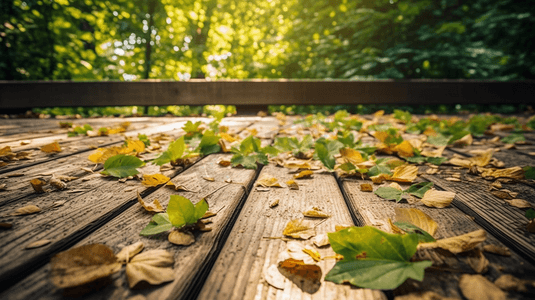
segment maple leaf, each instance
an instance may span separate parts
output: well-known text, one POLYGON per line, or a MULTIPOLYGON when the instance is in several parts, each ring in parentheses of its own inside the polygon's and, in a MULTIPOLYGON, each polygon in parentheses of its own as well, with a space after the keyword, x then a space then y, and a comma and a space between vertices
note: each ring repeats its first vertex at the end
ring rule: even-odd
POLYGON ((417 250, 418 237, 412 234, 400 235, 387 233, 370 226, 363 227, 353 227, 336 232, 328 234, 331 245, 335 252, 344 256, 343 260, 337 263, 324 279, 338 283, 348 282, 359 287, 375 289, 394 289, 403 283, 408 277, 419 281, 423 280, 424 270, 433 264, 429 261, 411 262, 410 260, 417 250))
POLYGON ((143 161, 136 157, 122 154, 109 157, 104 164, 104 169, 100 174, 108 175, 120 178, 131 176, 140 173, 136 168, 146 165, 143 161))

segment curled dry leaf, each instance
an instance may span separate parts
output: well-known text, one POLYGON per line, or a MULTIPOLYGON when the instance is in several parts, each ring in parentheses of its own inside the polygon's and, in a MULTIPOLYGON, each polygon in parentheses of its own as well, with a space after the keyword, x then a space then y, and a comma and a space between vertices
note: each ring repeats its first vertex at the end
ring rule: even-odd
POLYGON ((462 181, 458 178, 452 177, 447 177, 449 178, 445 178, 445 180, 453 182, 460 182, 462 181))
POLYGON ((523 179, 524 177, 524 172, 522 168, 518 166, 517 166, 509 168, 495 170, 489 169, 485 169, 481 175, 483 177, 505 178, 519 179, 523 179))
POLYGON ((257 180, 256 185, 256 186, 269 187, 282 187, 276 178, 268 174, 264 174, 257 180))
POLYGON ((483 250, 486 252, 495 254, 503 256, 511 256, 511 254, 510 250, 506 247, 504 247, 492 244, 488 244, 488 245, 483 246, 483 250))
POLYGON ((487 272, 488 270, 489 261, 487 260, 482 251, 476 248, 476 249, 472 250, 470 254, 467 258, 467 261, 470 266, 476 273, 483 274, 487 272))
POLYGON ((519 208, 531 208, 532 206, 528 201, 521 199, 514 199, 510 200, 504 200, 510 205, 519 208))
POLYGON ((33 242, 25 246, 25 249, 32 249, 42 247, 51 243, 51 240, 43 239, 45 240, 41 240, 34 242, 33 242))
POLYGON ((308 170, 312 168, 312 167, 308 161, 297 160, 294 160, 290 161, 285 161, 284 160, 283 165, 285 168, 294 169, 303 169, 308 170))
POLYGON ((299 185, 293 180, 288 180, 286 183, 286 184, 289 188, 290 189, 295 190, 299 190, 299 185))
POLYGON ((390 177, 386 174, 378 174, 380 175, 372 176, 370 178, 374 184, 382 184, 384 181, 389 179, 390 177))
POLYGON ((395 208, 396 221, 408 222, 420 228, 428 233, 432 236, 434 236, 439 225, 429 216, 420 210, 413 208, 395 208))
POLYGON ((461 276, 459 283, 459 287, 466 298, 470 300, 503 300, 507 299, 506 294, 499 288, 494 284, 481 275, 473 275, 465 274, 461 276))
POLYGON ((439 170, 435 168, 429 168, 426 170, 426 174, 433 175, 439 172, 439 170))
POLYGON ((9 215, 14 216, 26 215, 40 212, 41 210, 40 208, 34 205, 28 205, 18 209, 14 212, 9 215))
POLYGON ((278 258, 279 262, 290 258, 303 261, 306 264, 313 264, 321 259, 321 257, 319 253, 311 247, 307 246, 300 242, 296 241, 289 241, 286 245, 286 251, 281 252, 278 258))
POLYGON ((326 213, 321 209, 317 207, 313 206, 312 206, 307 209, 307 210, 303 212, 303 215, 307 217, 320 218, 328 218, 332 215, 330 215, 326 213))
POLYGON ((41 151, 47 153, 57 153, 63 151, 58 143, 59 142, 55 142, 50 144, 45 145, 40 148, 41 151))
POLYGON ((393 182, 389 184, 389 187, 391 187, 396 189, 400 191, 403 191, 403 189, 397 182, 393 182))
POLYGON ((206 176, 202 176, 203 179, 209 181, 213 182, 216 180, 212 177, 206 176))
POLYGON ((64 182, 60 180, 53 175, 51 179, 49 180, 49 184, 59 190, 63 190, 63 189, 67 188, 67 184, 64 182))
POLYGON ((54 285, 59 288, 68 288, 80 286, 107 277, 121 269, 121 264, 117 262, 112 250, 106 246, 101 244, 93 244, 74 248, 57 254, 51 260, 51 280, 54 285))
POLYGON ((449 251, 455 254, 468 251, 473 249, 486 240, 486 231, 482 230, 478 230, 463 235, 442 239, 432 243, 427 243, 419 244, 418 247, 420 249, 437 248, 441 248, 449 251))
POLYGON ((418 167, 417 167, 413 165, 403 165, 396 167, 393 172, 393 174, 391 180, 399 182, 405 182, 409 183, 413 182, 416 178, 418 173, 418 167))
POLYGON ((302 219, 295 219, 288 222, 284 230, 283 231, 283 235, 299 239, 308 239, 316 235, 315 230, 314 223, 310 221, 302 219))
POLYGON ((360 184, 360 188, 362 192, 373 192, 373 187, 372 185, 368 183, 363 183, 365 184, 360 184))
POLYGON ((162 174, 144 174, 142 183, 144 186, 153 187, 169 182, 170 178, 162 174))
POLYGON ((263 276, 267 283, 274 287, 278 289, 284 289, 285 279, 286 279, 279 271, 277 265, 274 264, 265 270, 263 276))
POLYGON ((289 279, 295 284, 302 290, 307 293, 313 294, 320 288, 321 284, 322 272, 320 267, 316 265, 310 264, 306 264, 301 260, 297 260, 290 258, 278 263, 278 268, 279 272, 289 279))
POLYGON ((30 182, 31 186, 32 186, 36 193, 44 193, 45 191, 43 188, 43 186, 47 184, 45 181, 41 180, 36 178, 37 179, 32 179, 30 182))
POLYGON ((187 231, 183 231, 173 230, 168 236, 168 241, 176 245, 187 246, 193 244, 195 241, 195 237, 192 232, 187 231))
POLYGON ((117 259, 118 262, 122 263, 126 263, 133 257, 139 253, 143 250, 144 246, 143 242, 137 242, 133 244, 132 244, 121 249, 119 253, 116 255, 117 259))
POLYGON ((135 287, 140 282, 144 281, 152 285, 156 285, 174 280, 174 274, 172 267, 174 264, 174 258, 172 254, 165 250, 152 250, 136 255, 126 267, 126 273, 130 288, 135 287))
POLYGON ((277 199, 273 201, 269 204, 270 209, 271 208, 278 206, 279 202, 279 199, 277 199))
POLYGON ((473 143, 473 138, 471 134, 467 134, 469 135, 466 135, 460 139, 456 140, 453 145, 457 147, 469 146, 470 145, 473 143))
POLYGON ((306 170, 302 171, 298 174, 294 175, 295 180, 296 179, 300 179, 311 178, 314 173, 310 170, 306 170))
POLYGON ((531 284, 533 286, 534 283, 530 281, 517 278, 512 275, 508 274, 502 274, 494 283, 495 285, 501 289, 505 291, 510 291, 527 292, 528 290, 526 286, 527 284, 531 284))
POLYGON ((177 191, 181 191, 179 190, 186 191, 191 191, 191 190, 187 188, 182 185, 173 183, 172 181, 168 181, 166 185, 165 186, 173 189, 177 191))
POLYGON ((150 204, 144 201, 140 195, 138 191, 137 193, 137 197, 138 201, 142 206, 146 210, 150 212, 164 212, 164 209, 158 200, 156 199, 151 203, 150 204))
POLYGON ((433 189, 429 189, 424 195, 421 200, 422 203, 429 207, 443 208, 449 206, 453 200, 456 194, 457 193, 445 191, 440 191, 433 189))
POLYGON ((217 215, 217 212, 206 211, 202 217, 201 218, 201 219, 205 219, 210 218, 217 215))
POLYGON ((218 163, 220 166, 226 167, 230 166, 231 162, 228 160, 219 160, 218 163))
POLYGON ((312 239, 313 244, 317 247, 323 247, 331 244, 330 243, 330 242, 327 234, 323 233, 316 236, 312 239))

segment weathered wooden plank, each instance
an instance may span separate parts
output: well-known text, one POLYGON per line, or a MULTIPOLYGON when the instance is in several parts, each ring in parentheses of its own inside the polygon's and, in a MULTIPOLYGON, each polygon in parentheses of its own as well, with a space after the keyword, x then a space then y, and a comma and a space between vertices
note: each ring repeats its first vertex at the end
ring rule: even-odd
MULTIPOLYGON (((369 181, 350 179, 341 179, 341 188, 345 195, 350 209, 359 221, 366 225, 374 226, 389 232, 388 218, 395 220, 394 208, 418 208, 433 218, 439 225, 436 238, 444 238, 467 233, 481 228, 468 216, 455 207, 449 207, 440 209, 427 207, 421 204, 410 204, 404 201, 398 203, 382 199, 372 193, 362 192, 360 188, 360 183, 369 183, 369 181)), ((433 291, 443 296, 462 298, 458 286, 458 282, 461 272, 470 273, 474 272, 467 265, 457 258, 452 257, 446 258, 434 252, 422 252, 419 258, 424 259, 436 257, 445 261, 449 265, 431 267, 426 270, 424 279, 421 283, 410 279, 394 291, 394 295, 402 295, 413 292, 433 291)), ((502 274, 512 274, 520 278, 532 278, 535 267, 517 254, 513 252, 511 257, 503 257, 492 254, 484 254, 490 262, 490 268, 486 276, 492 280, 496 279, 502 274)), ((502 245, 500 241, 492 235, 488 235, 486 244, 502 245)), ((524 295, 512 292, 509 299, 530 299, 524 295)), ((379 187, 375 184, 374 191, 379 187)))
MULTIPOLYGON (((282 237, 282 231, 290 220, 304 217, 301 213, 311 206, 320 207, 333 216, 316 227, 316 234, 334 231, 334 226, 338 224, 353 224, 335 179, 330 173, 316 173, 312 179, 298 180, 300 190, 291 190, 286 187, 282 188, 272 188, 267 192, 253 190, 246 202, 239 217, 200 294, 198 299, 380 299, 386 297, 379 291, 373 291, 362 289, 354 289, 346 285, 337 285, 333 283, 323 281, 319 290, 313 294, 309 294, 301 290, 287 279, 284 290, 278 290, 265 282, 263 272, 273 264, 277 264, 279 254, 285 250, 287 244, 279 239, 265 239, 265 237, 282 237), (280 200, 279 205, 273 208, 268 207, 270 203, 276 199, 280 200)), ((263 168, 260 176, 267 174, 274 175, 281 183, 293 178, 291 173, 286 169, 270 165, 263 168)), ((325 275, 335 263, 334 259, 325 259, 318 263, 325 275)), ((335 253, 329 248, 317 248, 323 257, 329 256, 335 253)), ((309 240, 302 243, 312 245, 309 240)))
POLYGON ((100 82, 45 81, 0 81, 0 108, 4 109, 52 106, 164 105, 196 105, 215 104, 238 105, 264 105, 287 104, 314 105, 335 104, 428 104, 431 97, 434 104, 457 104, 461 103, 482 104, 504 103, 509 104, 530 103, 535 90, 535 81, 511 81, 507 82, 472 80, 386 80, 364 81, 330 80, 282 80, 238 80, 216 81, 194 80, 183 82, 152 80, 129 82, 104 81, 100 82))

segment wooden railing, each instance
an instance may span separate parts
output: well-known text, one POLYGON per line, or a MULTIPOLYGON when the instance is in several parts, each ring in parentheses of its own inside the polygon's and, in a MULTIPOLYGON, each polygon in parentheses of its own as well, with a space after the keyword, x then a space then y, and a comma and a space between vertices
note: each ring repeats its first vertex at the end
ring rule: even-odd
POLYGON ((93 106, 113 106, 136 105, 146 106, 159 105, 201 105, 218 104, 260 107, 271 105, 381 104, 412 105, 447 104, 518 104, 535 102, 535 81, 512 81, 508 82, 469 80, 387 80, 365 81, 330 80, 232 80, 218 81, 192 80, 184 82, 153 80, 130 82, 108 81, 90 82, 68 81, 0 81, 0 109, 26 109, 38 107, 93 106))

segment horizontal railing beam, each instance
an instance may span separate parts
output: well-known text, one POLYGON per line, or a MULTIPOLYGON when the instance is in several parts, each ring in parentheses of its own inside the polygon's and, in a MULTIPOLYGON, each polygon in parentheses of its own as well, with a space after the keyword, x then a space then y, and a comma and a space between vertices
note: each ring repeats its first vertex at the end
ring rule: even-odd
POLYGON ((364 81, 328 80, 234 80, 216 81, 192 80, 183 82, 152 80, 131 82, 109 81, 90 82, 70 81, 0 81, 0 109, 34 108, 38 107, 101 106, 115 106, 138 105, 144 106, 163 105, 207 105, 214 104, 237 105, 317 105, 340 104, 385 104, 408 105, 451 104, 514 104, 533 103, 535 96, 535 81, 511 81, 507 82, 471 80, 386 80, 364 81))

